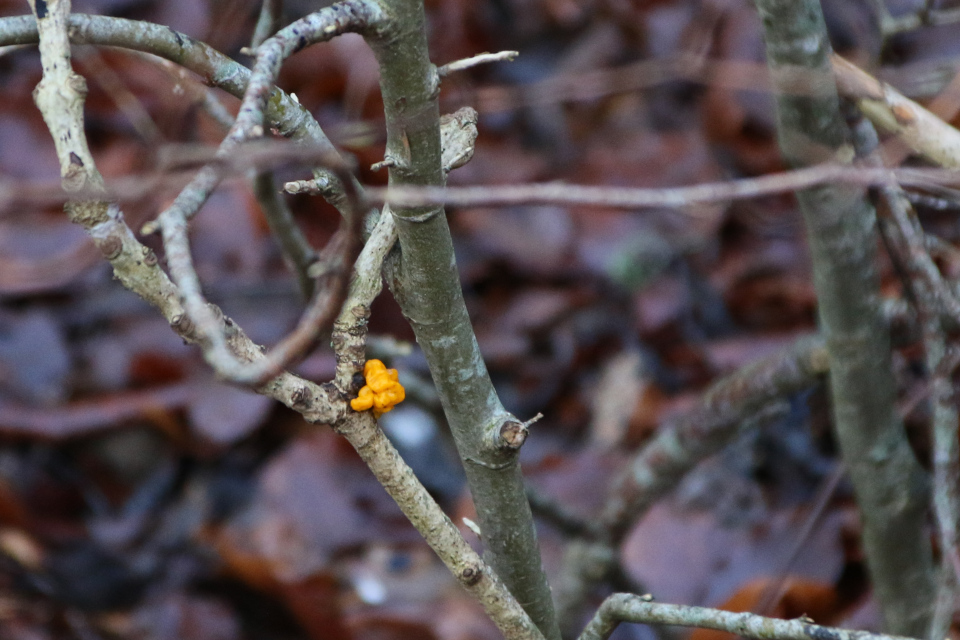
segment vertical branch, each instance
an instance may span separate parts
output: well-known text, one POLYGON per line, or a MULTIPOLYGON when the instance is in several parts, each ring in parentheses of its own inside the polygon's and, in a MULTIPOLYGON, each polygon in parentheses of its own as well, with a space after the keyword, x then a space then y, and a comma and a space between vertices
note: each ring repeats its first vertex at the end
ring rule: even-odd
MULTIPOLYGON (((60 163, 62 188, 67 192, 90 191, 103 194, 104 186, 102 177, 96 168, 89 150, 84 129, 83 111, 87 88, 84 78, 72 69, 68 25, 71 8, 70 0, 29 1, 36 18, 43 75, 34 92, 34 99, 53 138, 60 163)), ((67 213, 72 221, 88 227, 108 220, 108 206, 105 200, 73 200, 67 204, 67 213)))
MULTIPOLYGON (((889 631, 918 637, 926 633, 934 594, 930 546, 925 527, 924 475, 910 449, 894 405, 895 389, 891 369, 889 332, 881 315, 878 278, 875 267, 877 237, 875 214, 860 188, 837 185, 797 191, 811 244, 820 321, 830 357, 830 383, 836 431, 844 459, 854 485, 863 524, 863 543, 876 595, 889 631)), ((763 23, 769 67, 778 95, 778 132, 782 154, 796 167, 835 159, 848 160, 853 156, 830 68, 830 47, 821 9, 817 0, 755 0, 763 23), (800 69, 812 78, 804 95, 795 95, 790 78, 800 69)))
MULTIPOLYGON (((500 432, 521 424, 503 408, 489 378, 465 307, 447 221, 441 206, 394 207, 402 255, 400 280, 394 290, 427 359, 464 466, 480 522, 487 560, 548 639, 560 638, 550 592, 543 570, 532 515, 525 493, 517 455, 522 438, 504 439, 500 432)), ((381 0, 391 24, 369 42, 379 61, 387 127, 386 157, 391 185, 442 186, 445 180, 442 164, 438 105, 439 77, 428 56, 422 0, 381 0)))
MULTIPOLYGON (((957 315, 958 302, 927 251, 923 229, 902 188, 896 185, 878 188, 878 195, 888 214, 881 219, 881 231, 895 264, 900 264, 907 296, 915 304, 922 331, 921 336, 930 383, 932 404, 933 465, 934 469, 933 504, 941 552, 940 585, 928 637, 932 640, 939 640, 947 634, 955 605, 960 566, 960 558, 957 554, 960 469, 960 442, 957 431, 958 415, 952 387, 952 374, 955 366, 946 355, 946 340, 941 315, 957 315)), ((858 154, 871 166, 883 166, 878 151, 879 140, 875 128, 862 116, 854 115, 852 127, 858 154)))
MULTIPOLYGON (((292 212, 281 194, 276 187, 273 171, 264 171, 256 175, 253 180, 253 191, 272 234, 276 238, 284 258, 297 280, 302 297, 308 300, 313 296, 314 284, 308 273, 309 268, 317 258, 315 251, 299 228, 292 212)), ((251 43, 251 51, 255 51, 262 44, 279 30, 284 0, 264 0, 251 43)))
MULTIPOLYGON (((475 597, 508 640, 543 640, 543 636, 528 615, 495 574, 470 547, 451 520, 446 516, 379 428, 371 413, 346 410, 334 423, 334 429, 349 441, 385 489, 462 586, 475 597)), ((337 369, 334 383, 335 395, 342 400, 357 393, 352 382, 353 376, 363 365, 367 323, 372 303, 381 290, 383 261, 396 241, 395 221, 386 207, 356 262, 348 297, 334 326, 332 340, 337 360, 337 369)))
POLYGON ((311 299, 315 284, 307 271, 317 258, 316 252, 298 226, 293 214, 276 185, 273 171, 266 171, 255 175, 253 183, 254 193, 272 234, 276 239, 286 262, 295 275, 303 299, 311 299))
POLYGON ((267 39, 279 30, 281 21, 281 17, 283 10, 283 0, 264 0, 261 9, 252 39, 251 47, 255 49, 267 39))
POLYGON ((952 381, 952 375, 956 362, 950 363, 947 356, 943 330, 938 319, 924 314, 924 341, 926 362, 931 381, 931 396, 933 407, 933 417, 932 426, 934 449, 933 455, 934 481, 933 501, 941 550, 940 586, 929 634, 930 640, 939 640, 947 636, 955 612, 960 562, 958 555, 958 512, 960 508, 960 499, 957 482, 960 477, 960 444, 957 431, 958 413, 952 381))

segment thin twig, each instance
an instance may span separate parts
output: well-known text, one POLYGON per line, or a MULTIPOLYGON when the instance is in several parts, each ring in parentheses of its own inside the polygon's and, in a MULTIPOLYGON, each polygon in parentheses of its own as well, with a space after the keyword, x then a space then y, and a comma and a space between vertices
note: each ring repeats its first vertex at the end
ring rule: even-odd
POLYGON ((273 236, 277 239, 282 254, 289 267, 296 277, 301 294, 306 299, 311 299, 316 285, 308 272, 317 259, 316 252, 299 227, 292 212, 276 187, 273 172, 264 172, 256 175, 254 179, 254 193, 273 236))
MULTIPOLYGON (((333 319, 346 295, 348 279, 346 272, 355 259, 359 248, 359 235, 364 209, 349 172, 342 165, 335 167, 350 203, 342 240, 337 246, 338 255, 334 256, 327 252, 326 259, 336 263, 331 271, 334 278, 328 287, 317 287, 312 302, 296 329, 256 363, 246 363, 236 358, 229 348, 226 335, 218 330, 219 318, 203 297, 198 276, 194 268, 187 233, 187 221, 199 210, 221 179, 221 171, 215 165, 207 165, 158 218, 157 223, 162 233, 171 275, 181 292, 185 310, 202 339, 204 357, 220 376, 235 383, 260 386, 312 346, 323 327, 333 319)), ((378 7, 360 0, 334 5, 293 23, 258 47, 257 59, 237 118, 217 152, 218 159, 234 153, 244 141, 263 136, 264 110, 282 61, 308 44, 325 41, 342 33, 373 28, 380 16, 378 7)))
MULTIPOLYGON (((759 197, 827 184, 873 185, 898 183, 909 186, 923 186, 942 183, 954 184, 960 179, 960 174, 954 171, 915 169, 884 170, 828 164, 822 164, 801 169, 751 178, 681 187, 653 189, 601 186, 574 185, 559 183, 458 187, 391 186, 386 188, 369 188, 367 192, 372 201, 385 201, 397 206, 424 206, 434 204, 457 206, 495 206, 525 204, 591 205, 615 208, 639 209, 656 207, 681 208, 702 204, 759 197)), ((309 184, 299 182, 289 186, 297 192, 309 191, 309 184)), ((686 214, 695 217, 703 214, 687 210, 686 214)))
POLYGON ((384 260, 397 241, 396 225, 390 208, 386 206, 356 261, 354 268, 354 277, 349 293, 338 317, 334 323, 331 341, 335 352, 337 364, 334 383, 341 392, 355 395, 358 390, 352 388, 353 376, 363 370, 367 332, 367 323, 373 302, 382 289, 382 269, 384 260))
POLYGON ((260 12, 251 43, 251 49, 255 50, 268 38, 277 32, 280 27, 281 16, 283 12, 283 0, 263 0, 260 12))
POLYGON ((817 625, 808 618, 785 620, 765 617, 749 613, 738 613, 702 607, 654 603, 642 596, 621 593, 612 595, 606 599, 580 636, 578 640, 606 640, 621 622, 668 625, 702 628, 728 632, 746 638, 763 640, 908 640, 901 636, 886 635, 817 625))
POLYGON ((448 63, 438 68, 437 73, 442 78, 452 73, 460 71, 481 65, 504 61, 514 61, 520 52, 511 50, 509 51, 502 51, 495 53, 483 53, 467 58, 448 63))
MULTIPOLYGON (((254 176, 254 193, 273 236, 277 239, 284 259, 295 275, 302 297, 308 300, 312 298, 316 284, 307 272, 317 258, 316 253, 297 224, 291 211, 282 195, 276 189, 273 172, 262 172, 254 176)), ((278 31, 283 9, 283 0, 263 0, 260 13, 251 44, 251 51, 255 51, 262 43, 278 31)))
MULTIPOLYGON (((115 275, 125 287, 136 293, 159 310, 175 331, 189 342, 197 342, 198 337, 180 302, 181 293, 162 270, 153 251, 139 242, 125 221, 118 207, 106 202, 99 173, 87 148, 82 119, 83 95, 83 79, 73 73, 69 65, 70 55, 67 24, 74 25, 79 22, 69 17, 69 2, 47 2, 46 7, 48 17, 39 21, 42 36, 41 57, 45 67, 46 87, 35 92, 38 106, 50 126, 64 173, 64 187, 84 193, 86 199, 67 203, 71 219, 87 231, 112 267, 115 275)), ((330 423, 341 410, 330 403, 328 396, 320 386, 284 372, 256 390, 300 411, 307 421, 330 423)), ((218 331, 224 332, 229 322, 230 329, 229 347, 242 359, 252 362, 264 357, 261 351, 241 330, 219 314, 218 331)), ((38 36, 34 26, 26 35, 35 40, 38 36)), ((20 19, 15 24, 30 26, 20 19)), ((137 23, 123 22, 135 27, 137 23)))
MULTIPOLYGON (((679 187, 653 188, 628 188, 556 183, 513 185, 491 185, 464 187, 421 187, 365 188, 364 193, 368 202, 410 205, 447 204, 454 206, 506 206, 520 204, 579 205, 631 209, 676 208, 679 214, 695 218, 703 215, 695 209, 696 205, 764 197, 803 188, 832 184, 845 184, 865 187, 898 184, 902 186, 928 189, 960 185, 960 171, 926 168, 885 169, 827 164, 758 177, 679 187)), ((320 148, 300 146, 294 147, 266 140, 256 143, 248 143, 244 153, 218 162, 223 176, 237 175, 253 170, 263 170, 295 162, 321 162, 330 157, 320 148)), ((182 184, 183 176, 171 174, 179 165, 164 166, 162 173, 144 173, 111 179, 107 193, 113 199, 135 199, 158 189, 182 184)), ((0 212, 28 203, 46 205, 63 202, 63 196, 52 190, 49 182, 16 180, 0 177, 0 212)), ((328 195, 329 182, 319 190, 314 179, 284 183, 286 192, 328 195)), ((189 161, 210 162, 214 156, 201 150, 193 153, 189 161)), ((78 190, 77 195, 91 195, 88 190, 78 190)), ((927 201, 912 192, 907 197, 927 201)))

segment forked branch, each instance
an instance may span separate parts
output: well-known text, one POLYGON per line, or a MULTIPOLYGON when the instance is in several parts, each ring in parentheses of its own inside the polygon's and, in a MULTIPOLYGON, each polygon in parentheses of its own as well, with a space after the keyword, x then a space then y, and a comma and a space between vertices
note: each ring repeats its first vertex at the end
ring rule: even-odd
MULTIPOLYGON (((541 640, 541 633, 491 569, 476 555, 376 426, 370 414, 346 410, 346 395, 333 384, 319 386, 283 372, 257 391, 283 401, 312 421, 333 423, 350 440, 381 482, 460 581, 477 598, 508 639, 541 640)), ((92 235, 112 265, 118 278, 129 288, 157 306, 185 339, 196 340, 179 300, 183 293, 166 277, 151 252, 139 243, 123 220, 119 208, 101 199, 90 201, 89 215, 86 208, 72 217, 92 235)), ((73 130, 85 149, 82 115, 82 79, 72 76, 69 65, 69 43, 67 37, 69 1, 53 1, 44 6, 56 19, 45 23, 46 13, 40 15, 41 40, 50 82, 61 81, 52 71, 54 60, 71 81, 61 96, 37 101, 54 131, 73 130)), ((363 311, 379 290, 382 259, 394 242, 393 218, 384 215, 368 248, 358 261, 358 269, 341 329, 350 333, 366 320, 363 311)), ((57 144, 66 178, 82 183, 99 179, 91 157, 87 163, 71 145, 57 144), (87 172, 79 177, 74 174, 79 167, 87 172)), ((264 359, 259 349, 231 322, 220 315, 215 329, 224 334, 235 355, 251 362, 264 359)))

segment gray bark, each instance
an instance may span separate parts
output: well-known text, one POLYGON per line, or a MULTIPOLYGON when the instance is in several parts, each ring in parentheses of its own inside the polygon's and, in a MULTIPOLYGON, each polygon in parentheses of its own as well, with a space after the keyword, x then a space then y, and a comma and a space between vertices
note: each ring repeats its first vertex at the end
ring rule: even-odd
MULTIPOLYGON (((418 207, 402 206, 393 207, 402 253, 398 279, 392 283, 393 291, 425 354, 464 467, 477 511, 487 560, 548 639, 560 639, 550 590, 540 563, 540 555, 531 510, 526 499, 518 458, 518 447, 511 447, 500 435, 502 428, 519 422, 504 409, 488 376, 464 302, 449 229, 442 206, 431 205, 418 207)), ((390 22, 379 37, 368 38, 380 64, 382 93, 387 123, 386 161, 390 167, 390 185, 443 186, 446 177, 442 168, 438 102, 440 76, 428 56, 421 0, 381 0, 390 22)))
MULTIPOLYGON (((878 276, 875 268, 877 240, 875 213, 861 188, 838 185, 806 189, 796 192, 809 234, 821 327, 830 356, 830 383, 836 434, 854 486, 863 524, 863 543, 876 596, 889 632, 917 637, 925 635, 934 596, 931 550, 926 524, 925 476, 910 448, 894 405, 895 389, 891 370, 890 337, 881 314, 878 276)), ((830 64, 830 47, 820 5, 816 0, 756 0, 764 31, 769 66, 778 95, 777 110, 780 147, 786 159, 795 167, 853 158, 848 129, 842 118, 830 64), (803 95, 796 91, 795 80, 798 69, 808 78, 803 95)))

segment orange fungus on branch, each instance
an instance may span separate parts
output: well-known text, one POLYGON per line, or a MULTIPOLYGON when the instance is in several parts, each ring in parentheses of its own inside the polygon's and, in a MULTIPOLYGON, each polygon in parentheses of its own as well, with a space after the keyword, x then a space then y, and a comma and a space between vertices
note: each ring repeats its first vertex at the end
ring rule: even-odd
POLYGON ((350 401, 351 408, 356 411, 364 411, 372 408, 376 418, 390 410, 405 399, 405 389, 398 381, 398 373, 396 369, 387 369, 381 361, 376 359, 371 359, 366 362, 364 369, 365 386, 361 388, 357 398, 350 401))

